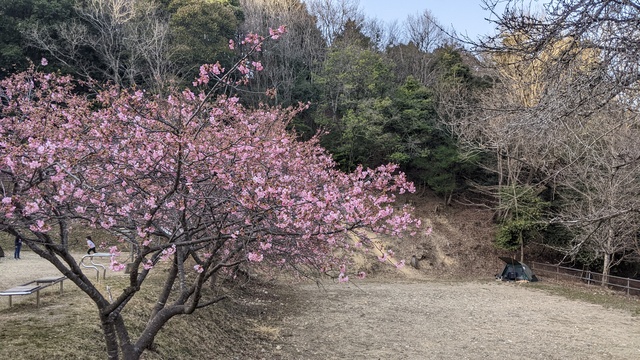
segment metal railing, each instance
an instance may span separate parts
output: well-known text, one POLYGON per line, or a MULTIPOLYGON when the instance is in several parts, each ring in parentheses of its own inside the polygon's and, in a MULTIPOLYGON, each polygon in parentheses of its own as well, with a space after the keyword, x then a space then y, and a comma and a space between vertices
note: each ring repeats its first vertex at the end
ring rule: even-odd
MULTIPOLYGON (((576 269, 568 267, 564 267, 557 265, 532 262, 531 265, 533 271, 539 275, 544 275, 548 277, 555 277, 556 280, 563 279, 572 279, 577 281, 581 281, 590 285, 602 285, 602 274, 593 271, 576 269)), ((624 291, 630 295, 640 295, 640 280, 636 279, 626 278, 609 275, 606 284, 607 287, 615 290, 624 291)))

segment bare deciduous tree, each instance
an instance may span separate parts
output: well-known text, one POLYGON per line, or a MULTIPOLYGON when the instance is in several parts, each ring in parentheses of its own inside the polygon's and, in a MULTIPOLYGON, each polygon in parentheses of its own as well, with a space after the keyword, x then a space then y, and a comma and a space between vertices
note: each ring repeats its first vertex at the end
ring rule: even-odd
POLYGON ((77 4, 76 9, 79 18, 57 25, 52 28, 35 26, 25 30, 25 34, 34 46, 46 51, 59 61, 86 78, 100 78, 121 85, 144 84, 154 88, 162 88, 171 78, 171 64, 169 60, 169 31, 168 20, 160 16, 156 3, 148 0, 87 0, 77 4))
POLYGON ((428 10, 424 10, 423 13, 415 15, 408 15, 405 25, 408 40, 417 46, 422 52, 431 52, 436 48, 443 44, 447 37, 443 30, 443 28, 438 22, 434 15, 428 10))
POLYGON ((636 126, 631 125, 637 122, 637 115, 623 109, 603 111, 588 122, 574 138, 589 141, 589 145, 580 147, 583 151, 578 161, 573 162, 559 175, 559 184, 569 190, 563 192, 566 204, 556 219, 570 227, 575 237, 569 247, 561 250, 575 257, 580 252, 590 254, 594 260, 602 260, 603 276, 603 285, 607 280, 611 268, 624 260, 637 249, 638 224, 640 220, 640 149, 640 134, 636 126), (602 132, 604 128, 612 126, 607 132, 602 132))
POLYGON ((306 0, 309 11, 317 20, 317 25, 328 44, 332 44, 335 37, 343 32, 345 24, 350 20, 355 21, 357 25, 361 25, 364 21, 364 16, 359 6, 360 0, 306 0))
MULTIPOLYGON (((498 27, 509 33, 521 35, 523 40, 506 46, 502 43, 500 34, 485 39, 479 44, 479 48, 490 51, 499 50, 507 50, 513 52, 535 54, 549 44, 564 38, 573 38, 572 48, 567 48, 567 57, 575 57, 582 51, 597 51, 603 64, 608 68, 609 81, 614 81, 620 86, 620 90, 630 86, 637 87, 640 74, 640 5, 637 1, 587 0, 561 0, 547 3, 542 10, 534 8, 531 1, 513 0, 482 0, 489 9, 496 9, 502 5, 506 11, 501 15, 497 14, 495 22, 498 27)), ((558 67, 564 67, 563 62, 557 62, 558 67)))
POLYGON ((276 28, 282 25, 287 27, 288 35, 273 43, 264 46, 268 47, 262 53, 260 58, 266 70, 256 74, 251 87, 262 93, 268 88, 277 89, 275 101, 280 104, 289 104, 293 101, 306 101, 310 99, 295 99, 295 92, 299 90, 296 86, 300 85, 300 81, 311 82, 311 74, 323 59, 326 46, 316 26, 314 19, 299 0, 240 0, 244 15, 243 31, 248 32, 258 32, 268 33, 268 28, 276 28))
POLYGON ((571 230, 573 240, 557 249, 573 257, 582 252, 601 259, 604 272, 603 284, 611 268, 629 256, 637 247, 636 241, 640 188, 637 180, 640 176, 637 127, 638 121, 637 94, 640 57, 639 33, 640 5, 635 1, 579 0, 554 1, 548 4, 543 14, 532 11, 531 2, 514 0, 502 1, 484 1, 490 9, 504 3, 507 10, 495 21, 503 33, 483 40, 477 46, 489 59, 499 59, 494 76, 497 80, 490 92, 485 93, 477 108, 466 113, 475 115, 458 122, 454 127, 459 135, 478 149, 494 151, 499 186, 516 183, 544 185, 555 190, 554 194, 562 200, 552 222, 562 223, 571 230))

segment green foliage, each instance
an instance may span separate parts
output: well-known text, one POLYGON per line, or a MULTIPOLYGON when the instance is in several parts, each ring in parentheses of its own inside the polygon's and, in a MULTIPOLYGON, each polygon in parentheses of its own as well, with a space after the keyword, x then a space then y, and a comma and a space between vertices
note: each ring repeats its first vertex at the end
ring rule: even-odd
POLYGON ((450 46, 446 46, 436 50, 434 53, 435 59, 431 70, 438 72, 440 81, 450 82, 465 83, 470 84, 475 80, 470 68, 464 63, 460 51, 450 46))
POLYGON ((430 152, 430 156, 423 160, 421 159, 415 161, 415 167, 421 171, 421 177, 427 184, 432 189, 438 194, 445 196, 461 189, 464 187, 464 178, 473 173, 476 169, 475 162, 476 164, 475 156, 471 156, 461 153, 453 139, 449 138, 443 138, 443 144, 438 146, 430 152))
MULTIPOLYGON (((392 68, 381 55, 363 47, 358 41, 352 40, 351 45, 343 46, 345 39, 339 39, 328 54, 321 73, 315 79, 323 94, 316 118, 317 124, 330 132, 323 140, 323 145, 332 153, 343 169, 353 169, 359 162, 366 166, 375 166, 388 162, 398 163, 412 180, 426 184, 442 196, 448 196, 464 186, 464 178, 475 171, 474 157, 461 153, 454 138, 443 126, 436 110, 438 94, 434 88, 426 87, 410 75, 398 88, 394 85, 392 68)), ((441 51, 433 65, 434 71, 442 81, 468 82, 472 80, 469 68, 464 65, 459 54, 450 49, 441 51)))
POLYGON ((395 152, 387 160, 402 160, 403 170, 415 181, 419 181, 426 184, 437 193, 443 196, 449 195, 463 186, 463 177, 474 170, 473 157, 466 156, 460 152, 454 138, 441 126, 441 121, 435 109, 435 91, 422 85, 414 77, 408 77, 403 85, 397 89, 393 98, 392 110, 393 116, 387 124, 387 132, 394 134, 398 141, 395 145, 395 152))
POLYGON ((360 163, 370 167, 383 161, 381 146, 386 147, 385 124, 387 120, 390 102, 387 97, 393 77, 391 66, 385 59, 375 52, 355 46, 334 47, 328 53, 320 74, 315 76, 315 82, 321 90, 322 97, 316 113, 316 122, 318 126, 325 129, 329 134, 323 138, 323 144, 334 156, 343 169, 352 169, 360 163))
POLYGON ((532 222, 522 219, 515 219, 506 221, 499 225, 495 243, 497 247, 506 250, 515 250, 519 249, 524 240, 534 237, 536 235, 535 230, 538 230, 532 222))
POLYGON ((358 102, 363 99, 384 97, 389 89, 392 78, 391 65, 375 52, 354 46, 334 47, 328 53, 320 74, 316 76, 315 80, 322 89, 327 102, 335 109, 336 115, 342 115, 346 110, 355 108, 358 102))
POLYGON ((387 119, 383 114, 383 110, 388 105, 388 101, 373 99, 368 99, 362 101, 356 109, 352 110, 348 110, 346 115, 342 119, 344 126, 344 130, 340 135, 339 140, 334 149, 334 158, 347 169, 353 169, 359 164, 372 167, 381 164, 386 154, 390 152, 390 146, 398 141, 393 139, 391 134, 384 133, 384 129, 387 119))
POLYGON ((363 34, 362 26, 357 24, 354 20, 349 20, 345 23, 343 32, 341 34, 337 35, 334 41, 334 46, 340 47, 344 47, 353 46, 364 49, 373 49, 373 44, 370 38, 363 34))
POLYGON ((514 185, 512 186, 503 188, 500 192, 500 200, 501 202, 499 210, 503 213, 503 219, 499 226, 496 238, 495 245, 499 248, 507 250, 514 250, 527 244, 527 242, 540 237, 541 231, 548 227, 544 220, 546 211, 550 204, 539 197, 539 193, 536 189, 530 186, 520 186, 514 185))
POLYGON ((557 247, 557 248, 566 246, 569 242, 575 238, 575 234, 571 230, 565 226, 560 224, 550 224, 540 230, 540 236, 544 239, 544 243, 552 247, 557 247))
POLYGON ((173 37, 172 41, 173 57, 176 64, 188 74, 193 75, 201 64, 219 61, 225 65, 232 63, 232 54, 228 46, 228 40, 234 38, 242 18, 242 13, 236 1, 218 0, 173 0, 168 3, 167 9, 171 15, 170 25, 173 37))

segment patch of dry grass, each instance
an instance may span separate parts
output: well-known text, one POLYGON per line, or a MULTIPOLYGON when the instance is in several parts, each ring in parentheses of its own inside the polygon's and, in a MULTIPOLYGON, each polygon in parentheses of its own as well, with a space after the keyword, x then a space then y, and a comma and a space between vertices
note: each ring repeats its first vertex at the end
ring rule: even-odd
MULTIPOLYGON (((36 307, 36 295, 13 296, 13 307, 8 307, 8 298, 0 296, 0 356, 15 359, 104 359, 106 352, 96 306, 80 289, 68 280, 64 282, 64 293, 60 295, 58 286, 54 285, 41 291, 40 298, 40 307, 36 307)), ((252 301, 262 296, 268 297, 261 284, 250 284, 257 288, 235 289, 230 299, 210 307, 198 310, 194 314, 174 317, 156 337, 155 349, 144 354, 142 358, 152 360, 158 359, 233 358, 252 359, 277 336, 277 329, 269 326, 264 314, 270 301, 252 301)), ((5 289, 24 283, 39 277, 56 275, 58 270, 32 252, 25 251, 22 260, 5 259, 0 262, 0 288, 5 289)), ((130 336, 135 339, 143 329, 162 281, 163 268, 157 267, 136 297, 128 304, 123 313, 130 328, 130 336)), ((107 272, 107 278, 96 285, 105 294, 108 286, 114 297, 118 296, 129 280, 124 274, 107 272)), ((89 269, 90 279, 94 279, 93 270, 89 269)), ((78 253, 77 259, 84 254, 78 253)))
POLYGON ((627 295, 623 292, 616 291, 603 288, 597 285, 587 285, 564 281, 560 282, 554 281, 541 281, 527 284, 528 287, 542 290, 551 294, 561 296, 568 299, 581 301, 602 306, 609 309, 616 309, 626 311, 636 316, 640 315, 640 297, 631 295, 627 295))

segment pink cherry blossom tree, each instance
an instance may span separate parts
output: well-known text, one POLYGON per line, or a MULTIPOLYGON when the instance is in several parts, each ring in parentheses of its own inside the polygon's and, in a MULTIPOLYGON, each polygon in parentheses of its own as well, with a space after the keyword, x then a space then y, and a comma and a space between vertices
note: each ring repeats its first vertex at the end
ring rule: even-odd
MULTIPOLYGON (((34 68, 0 82, 2 106, 0 116, 0 167, 1 177, 0 230, 21 237, 32 250, 53 264, 96 303, 109 358, 137 359, 153 343, 155 335, 173 316, 190 313, 223 300, 215 279, 242 266, 330 273, 340 282, 348 281, 351 253, 375 246, 366 233, 399 234, 420 224, 405 210, 393 206, 394 194, 415 190, 393 164, 375 169, 359 168, 349 175, 336 170, 332 159, 318 144, 317 139, 301 143, 286 129, 290 119, 306 107, 245 109, 236 96, 214 96, 219 86, 232 86, 245 81, 248 71, 259 71, 260 63, 250 61, 250 51, 247 56, 227 72, 219 64, 203 65, 193 90, 173 91, 162 96, 141 90, 110 87, 90 95, 78 91, 78 86, 90 87, 67 76, 40 72, 34 68), (104 296, 84 273, 69 250, 70 227, 78 225, 109 230, 133 248, 127 287, 113 298, 104 296), (122 312, 158 266, 168 267, 148 321, 137 339, 131 337, 122 312)), ((263 39, 252 34, 244 41, 258 50, 263 39)), ((121 270, 125 266, 112 258, 112 270, 121 270)), ((272 31, 271 38, 282 35, 284 28, 272 31)), ((353 268, 352 278, 366 276, 353 268)), ((115 256, 120 250, 114 247, 109 250, 115 256)))

